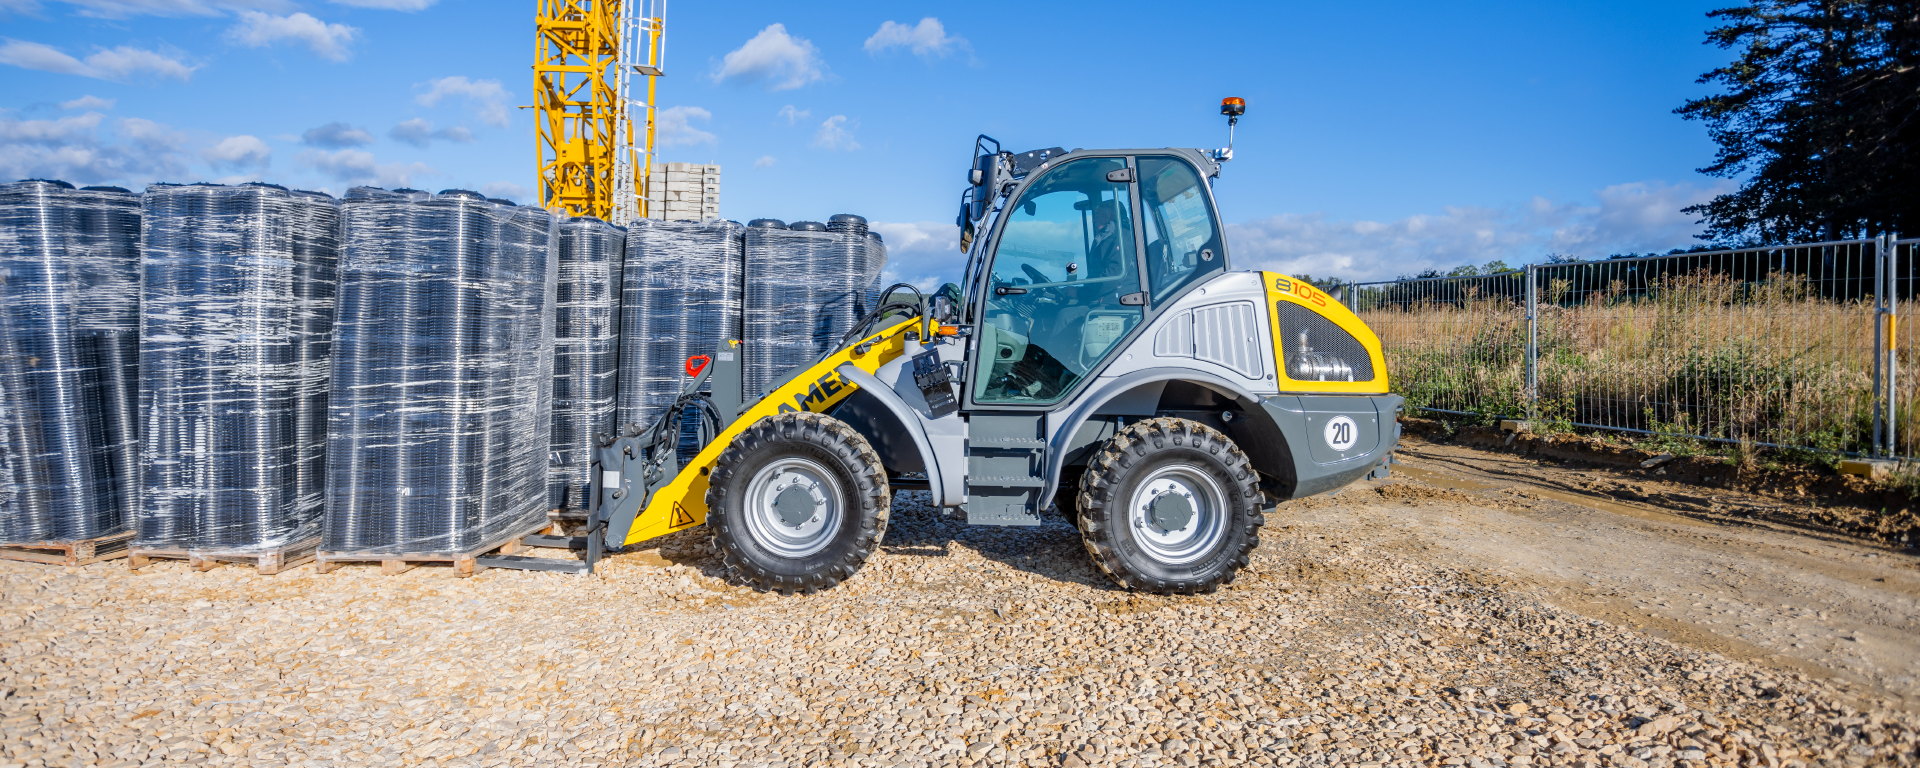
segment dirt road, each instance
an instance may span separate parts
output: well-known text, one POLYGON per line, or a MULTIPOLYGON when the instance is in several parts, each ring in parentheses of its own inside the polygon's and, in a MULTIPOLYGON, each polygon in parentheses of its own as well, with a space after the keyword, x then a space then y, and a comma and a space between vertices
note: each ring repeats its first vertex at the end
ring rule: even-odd
MULTIPOLYGON (((200 573, 170 561, 133 572, 114 562, 68 571, 0 561, 0 767, 216 765, 674 766, 1146 766, 1683 768, 1914 765, 1920 750, 1920 715, 1915 714, 1915 571, 1912 556, 1582 496, 1621 480, 1416 443, 1395 479, 1283 506, 1270 517, 1250 567, 1219 593, 1166 599, 1121 592, 1098 573, 1066 522, 1012 529, 963 526, 902 493, 880 552, 845 586, 816 596, 776 597, 727 585, 699 529, 611 557, 601 579, 491 570, 465 580, 440 567, 389 576, 370 566, 317 575, 310 566, 268 578, 233 566, 200 573)), ((1637 486, 1642 497, 1697 491, 1637 486)))
MULTIPOLYGON (((1393 532, 1375 545, 1412 548, 1426 560, 1480 568, 1511 580, 1517 589, 1569 610, 1738 659, 1860 683, 1920 703, 1920 552, 1894 550, 1712 515, 1707 521, 1620 496, 1654 500, 1719 496, 1720 506, 1779 504, 1777 500, 1729 494, 1602 470, 1569 470, 1553 464, 1451 446, 1410 442, 1402 452, 1401 483, 1378 490, 1384 497, 1408 502, 1349 523, 1337 515, 1313 514, 1311 521, 1356 535, 1375 525, 1393 532)), ((1705 509, 1712 505, 1693 503, 1673 507, 1705 509)))

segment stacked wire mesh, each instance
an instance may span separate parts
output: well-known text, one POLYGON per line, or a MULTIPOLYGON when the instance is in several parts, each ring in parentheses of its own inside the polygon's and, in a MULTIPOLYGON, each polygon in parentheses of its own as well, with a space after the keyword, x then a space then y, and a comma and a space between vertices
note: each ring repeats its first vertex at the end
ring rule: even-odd
POLYGON ((63 182, 30 181, 0 185, 0 543, 21 544, 92 539, 123 532, 137 497, 135 404, 137 396, 139 292, 139 200, 126 190, 95 186, 80 191, 63 182))
POLYGON ((330 409, 324 554, 413 555, 469 552, 541 526, 549 509, 548 452, 552 438, 553 305, 558 261, 553 216, 540 209, 489 201, 475 193, 452 190, 435 195, 357 188, 346 195, 330 409))
POLYGON ((842 214, 827 224, 800 221, 782 228, 776 220, 758 220, 745 236, 745 281, 743 337, 745 344, 744 376, 747 397, 761 397, 796 368, 809 364, 833 348, 877 303, 878 282, 886 260, 885 247, 860 217, 842 214))
POLYGON ((623 425, 652 426, 673 403, 686 381, 686 360, 695 355, 713 355, 723 340, 740 338, 743 229, 738 223, 723 220, 693 221, 637 220, 628 231, 622 281, 618 422, 623 425))
POLYGON ((140 317, 141 504, 135 547, 215 554, 257 552, 301 545, 318 535, 321 511, 323 436, 314 422, 325 409, 325 363, 332 321, 332 280, 338 253, 338 203, 330 196, 262 184, 228 185, 153 185, 144 194, 141 263, 144 281, 140 317))
POLYGON ((550 505, 553 509, 588 509, 591 464, 597 436, 615 434, 620 327, 622 265, 625 231, 594 218, 580 216, 557 226, 557 279, 555 299, 550 505))

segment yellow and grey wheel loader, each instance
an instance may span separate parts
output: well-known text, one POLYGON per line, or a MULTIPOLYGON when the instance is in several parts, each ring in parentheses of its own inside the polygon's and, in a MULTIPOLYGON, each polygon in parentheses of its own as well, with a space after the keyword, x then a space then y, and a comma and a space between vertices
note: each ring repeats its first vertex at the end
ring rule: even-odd
MULTIPOLYGON (((1158 593, 1207 593, 1244 568, 1272 504, 1336 489, 1361 478, 1387 476, 1401 399, 1390 393, 1379 339, 1337 299, 1285 274, 1234 270, 1211 187, 1232 150, 1146 149, 1009 152, 980 136, 959 218, 967 261, 963 282, 926 296, 906 284, 889 288, 885 302, 814 363, 794 370, 757 400, 742 393, 740 341, 728 341, 706 361, 691 361, 681 401, 651 428, 610 440, 597 450, 587 535, 568 541, 586 549, 585 563, 545 560, 588 572, 606 547, 621 547, 704 523, 733 577, 762 590, 812 593, 851 578, 883 539, 893 492, 916 489, 976 525, 1033 526, 1053 506, 1079 529, 1094 563, 1124 587, 1158 593), (704 447, 683 464, 677 450, 683 408, 699 410, 704 447)), ((1222 111, 1235 121, 1245 105, 1229 98, 1222 111)))

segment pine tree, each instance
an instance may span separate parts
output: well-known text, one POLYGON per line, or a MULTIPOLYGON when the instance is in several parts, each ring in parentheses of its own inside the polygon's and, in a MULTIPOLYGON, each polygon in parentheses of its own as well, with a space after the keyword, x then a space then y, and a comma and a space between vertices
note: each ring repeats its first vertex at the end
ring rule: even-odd
POLYGON ((1906 229, 1920 235, 1920 115, 1920 0, 1750 0, 1747 6, 1710 12, 1724 24, 1708 32, 1709 43, 1742 52, 1734 62, 1706 73, 1698 82, 1721 86, 1724 92, 1685 103, 1676 113, 1705 123, 1719 148, 1714 163, 1698 170, 1709 175, 1744 179, 1738 190, 1684 210, 1702 215, 1709 231, 1701 237, 1732 245, 1838 239, 1906 229))

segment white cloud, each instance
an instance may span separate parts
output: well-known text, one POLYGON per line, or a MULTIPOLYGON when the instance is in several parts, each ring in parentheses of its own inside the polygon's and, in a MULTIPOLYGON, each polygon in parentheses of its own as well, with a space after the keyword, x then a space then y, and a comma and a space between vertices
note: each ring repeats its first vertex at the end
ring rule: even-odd
POLYGON ((474 140, 472 133, 466 128, 458 126, 435 130, 433 122, 420 118, 413 118, 398 124, 388 132, 391 138, 416 147, 426 147, 435 140, 469 143, 474 140))
POLYGON ((1284 214, 1226 226, 1236 267, 1357 280, 1375 280, 1498 260, 1514 265, 1540 261, 1550 253, 1595 260, 1615 253, 1661 251, 1698 244, 1693 238, 1700 228, 1680 209, 1728 191, 1730 182, 1707 187, 1659 182, 1639 182, 1611 186, 1596 192, 1597 205, 1559 203, 1538 197, 1524 205, 1500 207, 1459 206, 1389 222, 1331 220, 1320 214, 1284 214))
POLYGON ((348 47, 360 31, 356 28, 336 23, 329 24, 305 13, 296 13, 286 16, 277 16, 256 11, 243 11, 237 24, 226 31, 225 36, 230 42, 255 48, 268 47, 279 41, 288 40, 303 43, 316 55, 335 62, 343 62, 352 57, 348 47))
POLYGON ((834 115, 823 122, 814 137, 811 146, 831 151, 848 151, 860 149, 861 145, 854 139, 850 129, 857 126, 857 122, 851 121, 845 115, 834 115))
POLYGON ((309 129, 302 134, 300 141, 310 146, 332 149, 369 145, 376 141, 375 137, 363 129, 355 127, 343 122, 333 122, 309 129))
POLYGON ((880 233, 888 249, 888 262, 882 277, 883 286, 907 281, 924 291, 936 290, 943 282, 958 282, 963 268, 962 255, 958 248, 959 228, 951 223, 923 221, 919 222, 874 222, 869 227, 880 233))
POLYGON ((60 103, 59 107, 63 109, 110 110, 115 106, 116 101, 112 99, 105 99, 89 95, 84 95, 76 99, 60 103))
POLYGON ((187 143, 188 139, 184 133, 175 131, 163 124, 141 118, 123 118, 118 125, 119 131, 122 136, 142 150, 154 152, 166 152, 175 150, 187 143))
POLYGON ((777 117, 784 119, 788 126, 792 126, 810 117, 810 110, 797 109, 792 105, 786 105, 777 113, 777 117))
POLYGON ((37 0, 0 0, 0 13, 36 14, 40 10, 40 6, 37 0))
POLYGON ((378 163, 372 153, 356 149, 344 149, 333 152, 309 151, 301 153, 298 158, 301 163, 330 176, 335 180, 351 185, 366 185, 393 188, 410 186, 414 177, 436 174, 432 168, 422 163, 378 163))
POLYGON ((739 48, 726 54, 719 69, 711 77, 716 83, 730 78, 763 83, 770 90, 788 90, 802 87, 825 78, 826 69, 817 49, 810 41, 790 35, 782 24, 776 23, 765 28, 739 48))
POLYGON ((415 101, 424 106, 434 107, 443 99, 450 97, 459 97, 467 101, 482 121, 490 125, 505 127, 508 123, 508 93, 497 80, 470 80, 463 76, 449 76, 430 81, 428 92, 416 96, 415 101))
POLYGON ((910 26, 889 20, 884 22, 875 34, 865 40, 864 49, 872 55, 900 48, 909 48, 913 54, 927 58, 947 56, 959 49, 969 49, 971 45, 963 38, 947 35, 941 22, 935 17, 925 17, 914 26, 910 26))
POLYGON ((776 158, 770 155, 766 155, 759 158, 754 161, 753 167, 758 168, 764 168, 773 166, 777 162, 776 158))
POLYGON ((230 11, 253 10, 282 12, 293 9, 296 5, 290 0, 61 0, 81 9, 80 15, 101 18, 123 18, 148 15, 173 17, 182 16, 218 16, 230 11))
POLYGON ((660 110, 656 118, 656 135, 659 143, 664 146, 690 146, 717 143, 717 135, 694 127, 690 123, 695 120, 705 122, 711 120, 711 114, 708 110, 695 106, 677 106, 660 110))
POLYGON ((0 119, 0 179, 37 178, 63 179, 80 185, 115 183, 135 189, 155 181, 177 180, 187 173, 186 157, 180 152, 187 138, 163 125, 142 119, 118 120, 116 136, 102 137, 99 130, 106 120, 98 111, 50 120, 20 120, 0 119))
POLYGON ((265 168, 270 164, 271 149, 263 140, 250 135, 238 135, 229 137, 202 151, 201 156, 216 170, 227 170, 242 171, 252 168, 265 168))
POLYGON ((45 44, 7 38, 0 46, 0 63, 28 69, 75 75, 125 83, 139 74, 188 80, 197 66, 184 64, 178 58, 157 52, 125 46, 98 50, 83 61, 45 44))
POLYGON ((435 4, 436 0, 330 0, 337 4, 363 8, 409 12, 415 12, 423 10, 435 4))
POLYGON ((528 188, 517 183, 502 181, 496 181, 485 184, 480 191, 488 197, 508 199, 523 204, 531 202, 532 191, 528 188))

